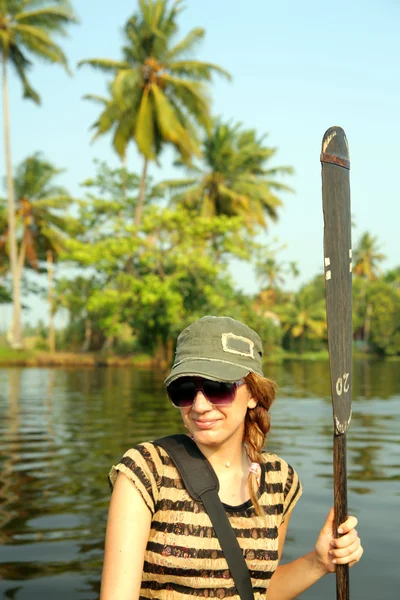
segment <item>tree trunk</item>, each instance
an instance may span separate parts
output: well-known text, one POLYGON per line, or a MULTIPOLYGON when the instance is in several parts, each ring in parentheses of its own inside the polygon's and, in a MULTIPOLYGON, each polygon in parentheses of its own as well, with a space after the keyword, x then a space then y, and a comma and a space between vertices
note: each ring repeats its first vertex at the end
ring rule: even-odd
POLYGON ((53 254, 51 250, 47 250, 47 255, 48 282, 48 291, 49 313, 49 337, 48 341, 49 345, 49 349, 51 353, 54 353, 56 349, 55 335, 54 320, 54 309, 53 302, 54 296, 53 281, 54 277, 53 266, 53 254))
MULTIPOLYGON (((26 241, 25 237, 23 237, 19 251, 19 255, 17 252, 17 271, 16 275, 18 282, 21 282, 22 277, 22 273, 26 255, 26 241)), ((7 339, 11 346, 11 342, 13 338, 13 320, 12 318, 7 335, 7 339)))
POLYGON ((364 327, 364 343, 367 348, 369 343, 369 338, 371 323, 372 309, 372 305, 367 303, 365 320, 364 327))
POLYGON ((81 348, 81 352, 88 352, 91 346, 92 334, 91 320, 86 318, 85 324, 85 338, 81 348))
POLYGON ((106 338, 101 349, 102 352, 105 352, 110 351, 114 343, 115 337, 114 335, 110 335, 106 337, 106 338))
POLYGON ((17 272, 18 280, 21 281, 22 276, 22 272, 24 265, 26 254, 26 240, 24 236, 23 238, 20 247, 19 251, 19 255, 17 252, 18 259, 17 257, 17 272))
POLYGON ((139 195, 135 215, 135 225, 140 227, 144 202, 145 198, 146 186, 147 171, 148 165, 148 160, 145 156, 140 186, 139 195))
POLYGON ((14 187, 12 175, 11 149, 10 144, 9 119, 8 89, 7 82, 6 56, 3 51, 2 57, 3 85, 3 105, 4 127, 5 153, 6 171, 8 202, 8 236, 13 295, 13 310, 12 321, 9 334, 9 342, 12 348, 17 349, 21 349, 23 345, 21 321, 21 303, 20 280, 18 272, 18 254, 15 223, 15 208, 14 187))

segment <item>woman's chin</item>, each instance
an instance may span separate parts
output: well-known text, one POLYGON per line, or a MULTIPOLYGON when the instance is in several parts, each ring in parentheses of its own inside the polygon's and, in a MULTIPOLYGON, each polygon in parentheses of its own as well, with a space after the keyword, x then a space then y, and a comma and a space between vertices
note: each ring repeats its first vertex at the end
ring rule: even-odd
POLYGON ((201 430, 196 429, 196 430, 191 432, 191 435, 194 441, 198 444, 211 445, 209 446, 218 445, 221 443, 220 434, 212 429, 201 430))

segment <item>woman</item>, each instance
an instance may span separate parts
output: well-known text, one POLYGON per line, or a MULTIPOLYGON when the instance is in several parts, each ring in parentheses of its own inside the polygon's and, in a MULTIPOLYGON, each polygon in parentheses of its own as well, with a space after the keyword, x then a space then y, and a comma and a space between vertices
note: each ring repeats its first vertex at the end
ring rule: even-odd
MULTIPOLYGON (((219 495, 244 554, 251 577, 255 600, 267 595, 268 600, 287 600, 295 598, 327 573, 333 572, 338 564, 356 564, 363 552, 355 527, 358 519, 350 516, 338 531, 344 535, 335 540, 332 533, 334 516, 331 510, 311 552, 285 565, 279 565, 292 509, 301 495, 301 487, 297 474, 282 458, 262 450, 269 427, 269 410, 275 396, 275 384, 262 375, 262 343, 257 333, 243 324, 228 317, 207 316, 196 321, 179 335, 173 367, 165 382, 170 401, 180 409, 185 428, 218 475, 220 486, 219 495)), ((237 599, 238 595, 217 538, 202 504, 192 499, 184 488, 178 472, 165 450, 151 443, 143 443, 126 453, 119 464, 111 469, 110 479, 113 489, 108 518, 101 596, 101 600, 135 600, 139 598, 178 599, 193 596, 237 599)))

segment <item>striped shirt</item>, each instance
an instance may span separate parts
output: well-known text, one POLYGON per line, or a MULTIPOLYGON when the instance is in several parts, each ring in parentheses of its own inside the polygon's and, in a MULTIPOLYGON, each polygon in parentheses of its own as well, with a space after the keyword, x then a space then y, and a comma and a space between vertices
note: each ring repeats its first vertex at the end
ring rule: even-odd
MULTIPOLYGON (((192 499, 185 490, 179 473, 165 450, 148 442, 127 451, 118 465, 112 467, 109 477, 112 487, 120 470, 133 482, 152 514, 152 524, 145 554, 140 599, 179 600, 189 597, 240 599, 209 517, 201 503, 192 499)), ((252 582, 255 600, 264 599, 269 582, 278 565, 278 529, 303 492, 297 474, 285 461, 274 454, 263 452, 262 470, 258 495, 259 501, 265 512, 263 518, 257 515, 250 500, 239 506, 224 505, 249 569, 252 582)))

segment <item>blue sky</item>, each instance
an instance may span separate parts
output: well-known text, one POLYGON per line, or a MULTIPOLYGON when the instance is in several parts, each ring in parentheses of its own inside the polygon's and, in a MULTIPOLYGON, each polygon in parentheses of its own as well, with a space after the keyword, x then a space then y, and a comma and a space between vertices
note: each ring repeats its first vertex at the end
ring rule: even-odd
MULTIPOLYGON (((301 274, 300 280, 287 283, 292 289, 323 270, 323 229, 319 154, 323 133, 331 125, 340 125, 346 132, 350 146, 352 211, 356 226, 353 232, 353 246, 366 229, 378 238, 387 257, 383 268, 390 268, 400 263, 398 247, 400 207, 397 179, 400 131, 400 34, 400 4, 398 0, 342 1, 330 3, 313 0, 272 2, 264 0, 189 0, 180 20, 181 37, 195 26, 205 27, 207 34, 196 55, 198 59, 214 61, 230 71, 234 79, 230 84, 217 77, 212 87, 213 112, 268 134, 268 143, 278 149, 273 165, 293 165, 296 174, 283 180, 295 189, 296 194, 285 194, 278 224, 272 224, 265 239, 286 245, 280 259, 297 261, 301 274)), ((12 157, 14 166, 29 154, 39 150, 57 166, 68 170, 59 180, 75 195, 83 194, 78 184, 94 173, 93 158, 99 158, 117 167, 118 161, 112 150, 109 136, 90 145, 90 125, 97 117, 98 107, 81 99, 85 93, 104 93, 106 76, 87 67, 76 71, 77 60, 94 57, 120 58, 121 27, 137 6, 137 1, 75 0, 74 6, 82 24, 70 28, 70 37, 62 42, 74 73, 71 78, 59 67, 36 65, 31 72, 31 81, 43 98, 41 108, 22 100, 20 83, 10 74, 12 157)), ((258 287, 254 277, 243 264, 234 267, 235 281, 240 288, 253 293, 258 287)), ((157 180, 173 176, 172 152, 164 152, 160 168, 154 167, 151 172, 157 180)), ((141 171, 141 159, 132 146, 128 156, 130 170, 141 171)), ((41 301, 36 301, 30 318, 47 314, 41 301)), ((5 175, 4 155, 0 152, 0 175, 5 175)))

